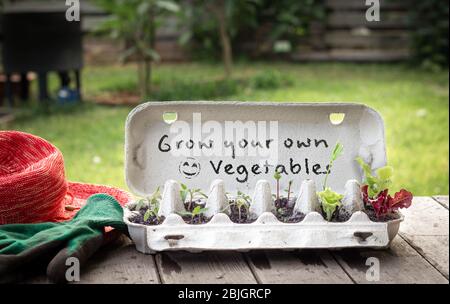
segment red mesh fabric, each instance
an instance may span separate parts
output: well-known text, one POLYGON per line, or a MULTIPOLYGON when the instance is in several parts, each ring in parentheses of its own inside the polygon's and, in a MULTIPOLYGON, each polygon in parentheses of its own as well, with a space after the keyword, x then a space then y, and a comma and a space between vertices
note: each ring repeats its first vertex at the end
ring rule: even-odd
POLYGON ((112 195, 122 204, 126 204, 130 198, 128 193, 119 189, 104 186, 74 183, 67 182, 65 178, 63 157, 60 151, 50 143, 36 136, 16 131, 0 131, 0 224, 21 223, 31 223, 49 221, 60 221, 69 219, 82 207, 89 196, 96 193, 104 193, 112 195))

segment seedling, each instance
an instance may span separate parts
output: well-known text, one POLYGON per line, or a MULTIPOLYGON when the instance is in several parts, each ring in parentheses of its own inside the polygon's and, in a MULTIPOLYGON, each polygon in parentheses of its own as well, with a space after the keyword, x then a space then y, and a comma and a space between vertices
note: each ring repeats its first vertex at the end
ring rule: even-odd
POLYGON ((329 164, 328 164, 325 178, 323 186, 323 191, 317 193, 318 196, 321 202, 322 209, 325 214, 326 220, 330 221, 338 208, 341 206, 341 202, 343 195, 337 193, 331 190, 331 188, 327 187, 328 177, 331 171, 331 169, 335 161, 343 152, 343 145, 338 142, 334 148, 331 155, 329 164))
POLYGON ((375 171, 376 175, 372 175, 372 171, 370 166, 362 160, 359 156, 356 160, 359 164, 363 171, 365 176, 363 183, 368 186, 368 197, 373 198, 381 192, 389 188, 392 183, 391 179, 393 175, 393 168, 389 166, 385 166, 380 168, 375 171))
POLYGON ((238 191, 236 197, 233 202, 229 204, 230 207, 235 206, 238 211, 238 221, 240 224, 243 220, 242 211, 244 210, 248 216, 249 212, 249 208, 251 203, 251 199, 250 196, 240 191, 238 191))
POLYGON ((161 219, 158 215, 160 200, 161 202, 161 196, 160 187, 158 187, 152 195, 146 198, 143 198, 138 201, 134 210, 139 211, 143 209, 143 208, 147 208, 144 214, 142 219, 144 223, 148 221, 150 218, 154 218, 156 222, 159 222, 161 219))
POLYGON ((362 191, 364 203, 372 207, 375 212, 377 219, 382 219, 389 215, 394 213, 401 208, 407 208, 411 206, 413 197, 412 193, 404 189, 402 189, 392 197, 388 194, 389 188, 392 184, 393 168, 389 166, 382 167, 376 170, 375 175, 372 174, 371 167, 360 158, 356 158, 357 161, 363 170, 366 178, 363 181, 362 191))
POLYGON ((343 154, 343 146, 341 143, 337 142, 332 152, 329 164, 327 167, 327 170, 326 175, 324 180, 323 189, 324 190, 326 189, 328 178, 335 160, 340 156, 343 154))
POLYGON ((274 177, 276 181, 276 200, 278 201, 280 198, 280 184, 281 174, 277 171, 275 171, 274 177))
POLYGON ((181 186, 180 195, 183 203, 186 203, 187 198, 188 200, 187 205, 187 210, 191 211, 194 207, 194 198, 200 196, 204 198, 208 198, 209 197, 200 190, 202 189, 191 189, 189 188, 184 184, 179 185, 181 186))
POLYGON ((290 200, 290 196, 292 192, 291 189, 293 182, 293 180, 290 180, 288 183, 288 188, 284 191, 287 192, 287 199, 289 203, 290 200))
POLYGON ((185 210, 187 211, 178 212, 179 215, 184 216, 190 217, 190 223, 195 223, 195 219, 198 218, 200 223, 202 216, 204 216, 204 212, 206 212, 208 208, 202 208, 201 206, 197 206, 191 211, 185 210))

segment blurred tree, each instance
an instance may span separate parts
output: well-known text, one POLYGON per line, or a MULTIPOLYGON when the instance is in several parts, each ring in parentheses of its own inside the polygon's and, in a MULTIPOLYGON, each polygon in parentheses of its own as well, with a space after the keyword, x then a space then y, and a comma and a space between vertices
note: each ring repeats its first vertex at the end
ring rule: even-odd
POLYGON ((107 12, 111 14, 109 18, 99 26, 98 31, 103 32, 109 32, 112 37, 126 42, 127 46, 121 56, 122 61, 132 58, 136 60, 138 64, 138 74, 140 93, 142 98, 149 96, 151 92, 151 66, 152 62, 160 60, 160 56, 155 50, 155 37, 157 28, 161 25, 163 19, 167 14, 180 12, 178 4, 172 1, 154 0, 96 0, 96 3, 107 12))
POLYGON ((231 77, 233 61, 233 39, 236 35, 244 23, 247 26, 256 26, 255 20, 257 8, 261 0, 193 0, 191 1, 181 1, 183 4, 184 17, 189 18, 190 27, 182 37, 182 41, 186 42, 192 38, 197 39, 199 33, 205 39, 202 41, 203 47, 209 48, 211 44, 215 44, 215 48, 220 46, 222 59, 225 71, 225 77, 231 77))
MULTIPOLYGON (((312 20, 319 20, 325 16, 325 9, 322 0, 280 0, 276 1, 266 0, 198 0, 184 1, 180 0, 184 7, 185 16, 190 17, 190 31, 183 35, 182 43, 191 39, 196 42, 195 55, 202 57, 210 57, 215 55, 220 49, 227 74, 231 69, 234 47, 241 42, 252 42, 259 48, 262 44, 268 45, 271 51, 280 38, 295 46, 300 37, 307 35, 312 20)), ((256 49, 255 54, 261 53, 256 49)))
POLYGON ((412 0, 411 7, 411 24, 415 30, 412 33, 412 46, 414 54, 414 59, 425 67, 433 70, 448 67, 449 61, 449 2, 440 0, 412 0))
MULTIPOLYGON (((264 27, 266 30, 262 33, 266 33, 264 41, 265 45, 271 46, 270 50, 273 51, 279 41, 288 42, 292 51, 294 45, 297 45, 300 39, 308 34, 313 21, 319 21, 325 18, 326 12, 323 0, 280 0, 276 1, 266 0, 260 0, 259 9, 256 17, 256 21, 259 27, 264 27)), ((257 49, 256 53, 259 53, 257 49)))

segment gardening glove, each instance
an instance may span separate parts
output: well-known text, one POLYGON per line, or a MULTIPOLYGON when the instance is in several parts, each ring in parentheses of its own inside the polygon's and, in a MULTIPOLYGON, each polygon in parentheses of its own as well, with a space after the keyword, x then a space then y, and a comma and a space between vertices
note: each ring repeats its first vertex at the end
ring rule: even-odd
POLYGON ((61 282, 65 280, 66 259, 73 256, 78 258, 81 266, 108 238, 104 234, 104 227, 112 227, 120 231, 127 232, 127 227, 123 220, 123 209, 113 197, 105 194, 97 194, 90 197, 85 205, 75 216, 72 220, 60 223, 14 224, 0 226, 0 282, 10 280, 11 276, 7 279, 6 274, 17 273, 18 268, 30 267, 50 261, 47 271, 50 280, 54 282, 61 282))

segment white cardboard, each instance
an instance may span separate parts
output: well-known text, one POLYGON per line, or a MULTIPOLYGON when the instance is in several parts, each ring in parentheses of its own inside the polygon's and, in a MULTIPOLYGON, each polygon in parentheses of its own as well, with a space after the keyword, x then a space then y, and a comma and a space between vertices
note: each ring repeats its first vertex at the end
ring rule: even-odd
MULTIPOLYGON (((373 223, 362 210, 360 187, 357 180, 361 180, 362 173, 355 161, 355 157, 361 157, 375 169, 386 164, 383 120, 375 111, 363 105, 355 104, 204 102, 153 102, 140 105, 129 114, 126 124, 125 149, 125 173, 128 186, 137 194, 144 196, 149 195, 160 185, 164 187, 159 214, 167 217, 162 224, 154 226, 137 225, 128 221, 133 212, 126 209, 124 219, 138 250, 147 253, 164 250, 242 250, 270 248, 280 248, 284 249, 305 248, 387 247, 397 233, 401 219, 384 223, 373 223), (191 130, 197 128, 194 117, 201 118, 202 125, 223 127, 230 123, 240 122, 241 128, 257 123, 265 123, 266 139, 276 139, 278 157, 276 161, 286 167, 298 163, 302 168, 297 175, 288 170, 282 174, 281 189, 285 189, 289 180, 294 180, 292 196, 296 198, 294 210, 306 213, 305 219, 299 223, 281 223, 271 212, 274 208, 272 195, 275 191, 274 171, 246 175, 245 182, 240 174, 227 174, 221 171, 216 173, 211 163, 221 162, 230 166, 250 168, 262 158, 249 154, 238 155, 175 155, 171 153, 176 146, 170 140, 174 137, 185 142, 195 138, 194 133, 173 133, 174 126, 188 126, 191 130), (352 213, 351 219, 344 223, 329 223, 319 214, 320 204, 315 191, 322 187, 324 174, 313 172, 312 167, 317 163, 324 170, 334 146, 339 140, 344 146, 344 153, 334 164, 328 185, 344 195, 343 208, 352 213), (209 189, 206 215, 213 218, 205 225, 187 225, 177 213, 184 209, 179 193, 181 182, 192 188, 209 189), (250 224, 235 224, 223 212, 228 211, 225 193, 234 193, 238 190, 253 194, 250 212, 257 220, 250 224), (336 125, 329 120, 332 113, 345 113, 344 121, 336 125), (164 113, 176 114, 177 121, 170 124, 163 120, 164 113), (294 147, 297 140, 311 145, 294 147), (269 128, 276 121, 276 132, 269 128), (292 140, 294 148, 284 144, 292 140), (171 147, 171 152, 166 151, 168 143, 171 147)), ((211 139, 224 149, 223 134, 207 133, 200 136, 202 141, 211 139)), ((248 132, 240 137, 251 140, 248 132)))
MULTIPOLYGON (((161 152, 158 146, 162 137, 168 134, 168 139, 161 142, 164 150, 165 144, 177 137, 169 131, 172 126, 186 124, 194 131, 193 118, 194 114, 201 117, 201 122, 218 122, 222 127, 228 122, 241 122, 243 126, 257 122, 265 122, 268 130, 271 122, 278 122, 278 162, 288 168, 292 157, 292 164, 301 164, 300 174, 290 174, 282 178, 281 183, 283 190, 290 179, 294 179, 294 187, 298 188, 303 180, 308 179, 315 181, 318 188, 322 186, 325 169, 334 146, 338 140, 344 145, 344 154, 335 164, 328 183, 335 191, 344 192, 346 181, 353 179, 360 180, 363 174, 355 161, 356 156, 360 156, 375 168, 386 165, 386 159, 383 121, 378 113, 364 105, 357 104, 305 103, 187 102, 151 102, 140 105, 129 114, 126 124, 125 153, 125 175, 128 186, 134 193, 144 196, 149 194, 168 180, 173 179, 194 188, 208 189, 212 180, 223 179, 228 191, 233 193, 237 190, 248 192, 254 190, 258 180, 268 180, 273 190, 275 185, 272 166, 267 174, 248 174, 248 179, 244 182, 237 182, 243 180, 247 174, 225 174, 223 168, 230 163, 234 169, 241 165, 251 172, 252 165, 260 163, 261 156, 240 156, 233 159, 231 155, 225 156, 192 156, 192 159, 185 156, 174 156, 171 152, 161 152), (200 168, 199 174, 188 178, 180 173, 180 165, 187 161, 191 163, 196 162, 200 168), (331 124, 329 117, 333 113, 345 113, 345 119, 340 125, 331 124), (163 113, 176 113, 178 118, 176 124, 168 124, 163 119, 163 113), (296 140, 307 143, 311 140, 310 147, 295 148, 296 140), (216 174, 210 162, 217 166, 221 160, 222 164, 219 174, 216 174), (289 149, 284 146, 284 142, 290 143, 289 139, 294 140, 294 147, 289 149), (323 173, 319 175, 312 173, 315 164, 322 166, 317 171, 323 173), (308 160, 308 166, 304 163, 308 160)), ((232 150, 223 146, 224 136, 210 138, 205 133, 200 140, 214 140, 215 147, 219 146, 228 153, 232 150)), ((192 133, 182 137, 186 141, 192 139, 192 133)), ((274 134, 267 134, 266 139, 271 140, 274 134)), ((241 137, 233 139, 238 141, 241 137)))

